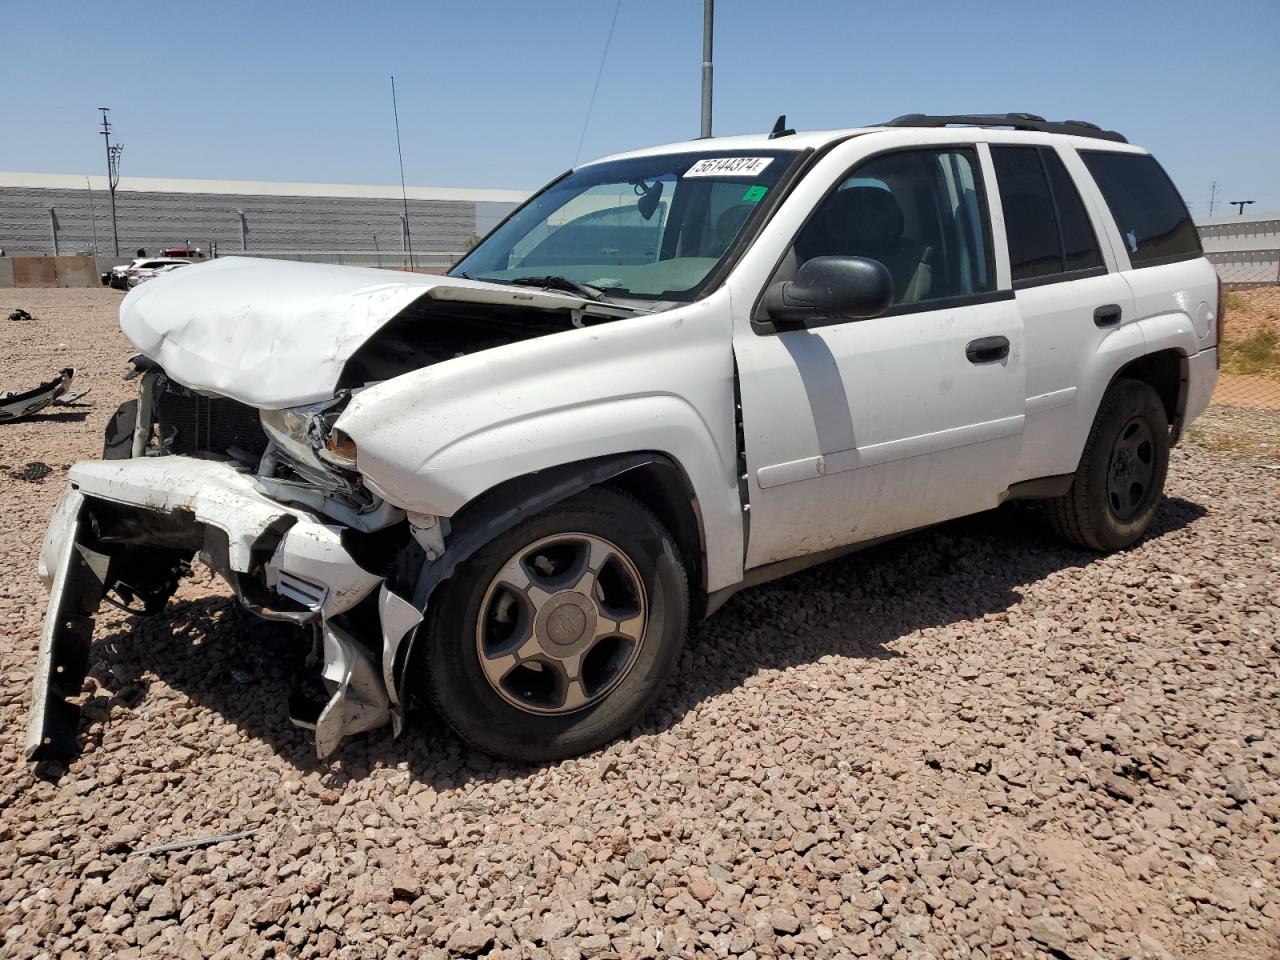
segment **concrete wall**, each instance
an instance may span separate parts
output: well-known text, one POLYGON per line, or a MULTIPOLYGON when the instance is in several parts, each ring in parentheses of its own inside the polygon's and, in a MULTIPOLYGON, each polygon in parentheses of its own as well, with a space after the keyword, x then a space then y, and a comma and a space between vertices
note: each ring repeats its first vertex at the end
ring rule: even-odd
MULTIPOLYGON (((403 201, 386 198, 311 197, 117 191, 116 202, 121 255, 133 253, 139 246, 155 256, 162 247, 188 242, 206 249, 215 241, 221 253, 240 251, 242 240, 239 210, 244 210, 249 249, 281 251, 368 250, 401 250, 403 201)), ((93 191, 92 216, 88 190, 0 187, 0 248, 10 254, 52 254, 55 222, 60 254, 72 254, 96 249, 101 254, 113 253, 109 195, 93 191)), ((410 226, 415 250, 465 250, 477 230, 477 203, 464 201, 409 200, 410 226)), ((511 205, 485 203, 484 221, 491 226, 511 205)))
POLYGON ((21 256, 0 258, 0 287, 79 287, 94 286, 100 284, 100 275, 96 258, 79 256, 21 256))
MULTIPOLYGON (((101 275, 117 264, 132 262, 130 258, 79 256, 0 256, 0 288, 21 287, 76 287, 97 286, 101 284, 101 275)), ((396 270, 411 270, 422 273, 442 274, 461 256, 462 251, 414 253, 413 257, 401 252, 342 251, 280 252, 255 252, 241 253, 237 251, 231 255, 396 270)))

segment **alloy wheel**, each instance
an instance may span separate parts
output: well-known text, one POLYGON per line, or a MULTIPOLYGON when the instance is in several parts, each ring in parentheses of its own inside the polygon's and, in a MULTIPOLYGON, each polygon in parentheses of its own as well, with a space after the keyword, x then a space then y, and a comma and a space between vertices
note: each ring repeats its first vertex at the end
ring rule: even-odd
POLYGON ((517 708, 536 714, 569 714, 600 701, 624 678, 635 662, 645 638, 647 606, 644 584, 634 564, 615 544, 595 535, 569 532, 544 538, 520 550, 503 565, 485 591, 476 630, 476 651, 482 671, 494 691, 517 708))

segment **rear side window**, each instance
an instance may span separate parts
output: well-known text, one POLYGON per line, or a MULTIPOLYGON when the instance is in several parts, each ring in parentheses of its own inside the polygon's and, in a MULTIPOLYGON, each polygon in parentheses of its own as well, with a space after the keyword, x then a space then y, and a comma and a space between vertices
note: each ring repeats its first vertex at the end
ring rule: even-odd
POLYGON ((1052 199, 1038 150, 1030 147, 993 147, 991 151, 1004 215, 1013 281, 1052 276, 1063 272, 1063 263, 1052 199))
POLYGON ((1185 205, 1169 177, 1152 156, 1098 151, 1081 151, 1081 156, 1097 183, 1116 222, 1134 267, 1151 266, 1200 256, 1202 251, 1194 225, 1185 205))
POLYGON ((1070 279, 1074 274, 1100 267, 1102 262, 1096 239, 1078 191, 1058 156, 1051 149, 1035 147, 992 147, 991 151, 1003 208, 1013 281, 1022 285, 1059 279, 1070 279))

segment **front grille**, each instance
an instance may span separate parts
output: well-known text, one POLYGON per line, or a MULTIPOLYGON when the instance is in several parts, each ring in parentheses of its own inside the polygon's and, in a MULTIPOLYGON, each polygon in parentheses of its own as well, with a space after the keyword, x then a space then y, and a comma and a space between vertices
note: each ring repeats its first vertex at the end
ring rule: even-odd
POLYGON ((196 456, 213 456, 240 460, 260 458, 267 448, 268 438, 263 430, 257 409, 227 398, 202 396, 170 382, 159 385, 155 403, 156 438, 161 450, 168 453, 196 456))

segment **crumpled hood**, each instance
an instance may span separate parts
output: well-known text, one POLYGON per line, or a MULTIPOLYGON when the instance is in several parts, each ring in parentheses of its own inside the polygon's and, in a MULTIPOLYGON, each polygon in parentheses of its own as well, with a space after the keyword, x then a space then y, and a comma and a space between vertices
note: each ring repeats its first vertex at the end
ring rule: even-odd
POLYGON ((575 295, 461 279, 395 271, 262 259, 227 257, 173 271, 138 286, 121 303, 121 329, 139 351, 162 366, 171 379, 192 389, 219 394, 259 408, 275 409, 324 400, 333 395, 346 361, 367 339, 421 296, 553 310, 578 309, 619 317, 632 311, 595 303, 575 295))

